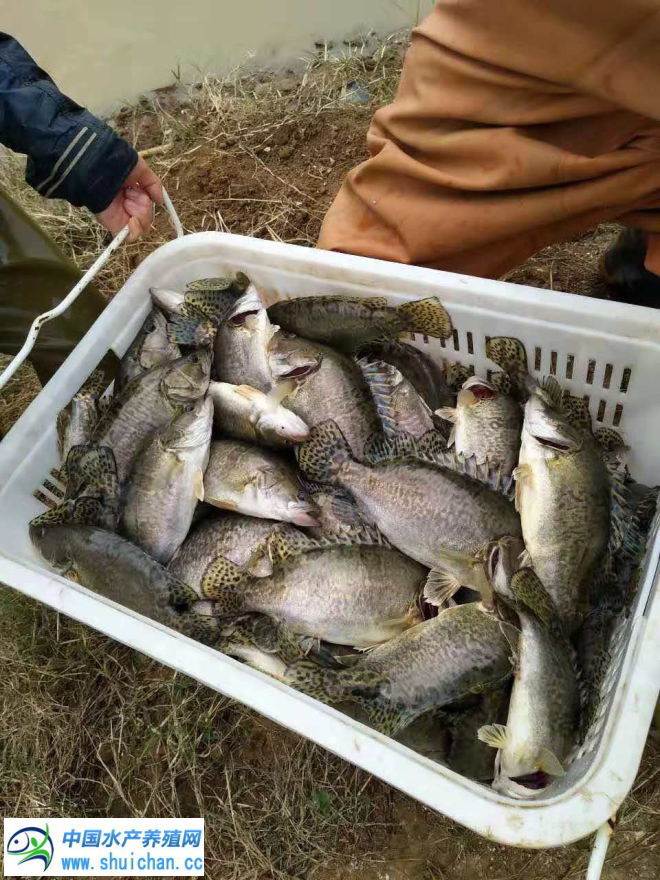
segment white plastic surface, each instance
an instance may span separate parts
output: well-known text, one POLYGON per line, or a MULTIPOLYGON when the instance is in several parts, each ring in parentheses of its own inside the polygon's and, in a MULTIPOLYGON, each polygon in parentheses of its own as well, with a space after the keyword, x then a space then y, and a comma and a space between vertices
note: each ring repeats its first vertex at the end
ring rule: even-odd
POLYGON ((594 418, 600 415, 603 425, 611 425, 620 406, 620 428, 632 446, 631 470, 636 478, 651 485, 660 482, 660 395, 656 386, 660 363, 660 314, 656 311, 468 277, 218 233, 198 233, 166 244, 144 261, 55 376, 0 445, 0 580, 43 602, 260 711, 490 839, 521 846, 542 847, 568 843, 593 832, 613 814, 634 781, 658 693, 660 662, 659 535, 656 517, 633 616, 620 626, 615 660, 608 674, 599 722, 564 779, 537 801, 518 802, 469 780, 268 677, 49 572, 29 543, 27 521, 43 509, 31 494, 57 464, 55 418, 110 347, 123 355, 149 309, 149 286, 177 287, 193 279, 241 269, 251 277, 267 303, 289 296, 344 292, 387 296, 392 303, 437 294, 448 308, 456 328, 455 341, 415 340, 429 354, 475 366, 478 372, 491 368, 484 355, 485 336, 514 335, 524 343, 538 374, 552 372, 575 393, 588 394, 594 418))

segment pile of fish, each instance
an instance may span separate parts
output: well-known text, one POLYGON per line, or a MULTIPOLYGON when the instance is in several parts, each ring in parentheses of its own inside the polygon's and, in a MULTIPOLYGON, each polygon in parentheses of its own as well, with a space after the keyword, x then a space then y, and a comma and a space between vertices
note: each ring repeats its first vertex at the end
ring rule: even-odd
POLYGON ((59 418, 62 468, 48 484, 51 508, 30 523, 32 541, 49 564, 87 587, 260 669, 320 700, 341 706, 385 733, 413 743, 418 731, 431 730, 421 748, 435 755, 438 729, 450 739, 442 758, 453 768, 516 798, 536 797, 563 774, 594 714, 615 624, 629 610, 657 492, 634 483, 626 467, 624 443, 614 430, 593 430, 586 402, 561 389, 555 378, 531 379, 523 344, 512 338, 488 338, 486 353, 498 369, 485 378, 455 365, 442 367, 405 338, 451 336, 453 322, 436 297, 392 307, 383 297, 320 296, 283 300, 267 309, 246 275, 196 280, 183 291, 152 289, 153 307, 120 364, 110 396, 108 377, 94 373, 59 418))

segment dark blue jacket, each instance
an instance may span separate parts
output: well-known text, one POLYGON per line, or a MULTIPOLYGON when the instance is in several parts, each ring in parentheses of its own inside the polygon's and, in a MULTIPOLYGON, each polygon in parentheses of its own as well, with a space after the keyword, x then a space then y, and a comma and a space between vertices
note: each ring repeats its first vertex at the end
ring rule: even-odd
POLYGON ((119 191, 123 182, 137 162, 137 152, 107 125, 60 92, 52 80, 35 62, 17 41, 7 34, 0 32, 0 143, 17 152, 27 154, 26 181, 45 198, 63 198, 76 206, 85 206, 95 213, 104 210, 119 191))

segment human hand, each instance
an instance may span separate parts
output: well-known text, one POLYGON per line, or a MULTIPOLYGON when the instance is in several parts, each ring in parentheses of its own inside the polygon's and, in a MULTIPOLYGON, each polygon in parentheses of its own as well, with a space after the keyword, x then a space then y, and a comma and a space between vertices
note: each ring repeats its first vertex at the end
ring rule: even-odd
POLYGON ((122 187, 108 207, 103 211, 95 215, 97 220, 110 232, 115 236, 127 223, 129 227, 128 243, 135 241, 151 226, 153 218, 153 203, 163 204, 163 190, 161 182, 142 157, 139 156, 137 164, 125 180, 122 187))

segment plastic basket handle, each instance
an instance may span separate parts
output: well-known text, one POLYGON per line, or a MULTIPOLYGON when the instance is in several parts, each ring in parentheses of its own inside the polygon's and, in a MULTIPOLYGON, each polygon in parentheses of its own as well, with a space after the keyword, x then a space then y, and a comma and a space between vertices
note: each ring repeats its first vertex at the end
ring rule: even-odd
MULTIPOLYGON (((6 368, 0 375, 0 391, 5 386, 28 356, 34 346, 42 326, 46 323, 62 314, 77 298, 94 278, 109 259, 113 252, 118 249, 125 240, 130 229, 127 224, 114 238, 63 300, 56 307, 36 317, 31 326, 23 346, 6 368)), ((184 233, 182 225, 167 191, 163 188, 164 205, 168 213, 177 237, 182 237, 184 233)))

